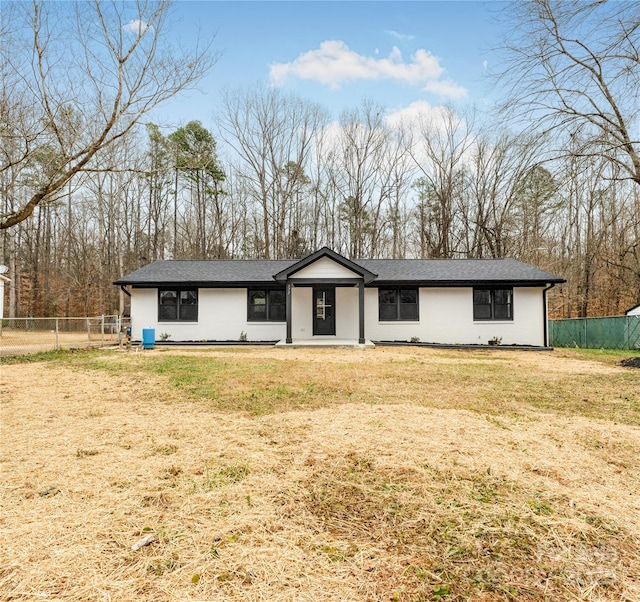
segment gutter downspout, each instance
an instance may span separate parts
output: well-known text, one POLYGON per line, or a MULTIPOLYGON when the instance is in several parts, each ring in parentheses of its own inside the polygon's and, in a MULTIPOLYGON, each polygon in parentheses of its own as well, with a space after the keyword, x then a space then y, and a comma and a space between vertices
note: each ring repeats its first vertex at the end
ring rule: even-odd
POLYGON ((124 287, 127 285, 121 285, 120 287, 121 291, 131 298, 131 293, 124 287))
POLYGON ((543 313, 544 335, 544 347, 549 347, 548 334, 548 318, 547 295, 547 291, 551 290, 555 286, 555 282, 543 289, 543 313))

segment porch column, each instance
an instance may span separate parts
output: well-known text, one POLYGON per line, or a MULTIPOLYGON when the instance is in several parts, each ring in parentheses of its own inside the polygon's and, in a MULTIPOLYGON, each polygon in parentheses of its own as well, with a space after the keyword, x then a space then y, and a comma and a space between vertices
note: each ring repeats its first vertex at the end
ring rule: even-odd
POLYGON ((292 286, 287 278, 286 289, 286 338, 285 342, 288 344, 292 344, 292 290, 291 292, 292 286))
POLYGON ((359 344, 365 344, 365 326, 364 303, 364 280, 360 280, 358 284, 359 292, 359 344))

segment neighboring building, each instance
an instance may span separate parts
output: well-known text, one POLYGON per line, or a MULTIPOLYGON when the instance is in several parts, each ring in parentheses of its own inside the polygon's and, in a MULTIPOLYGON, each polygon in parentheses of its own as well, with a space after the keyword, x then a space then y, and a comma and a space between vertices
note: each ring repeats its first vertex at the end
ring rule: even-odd
POLYGON ((640 304, 637 305, 625 311, 625 315, 630 316, 635 316, 640 315, 640 304))
POLYGON ((157 338, 166 333, 172 341, 236 341, 246 337, 247 341, 282 341, 285 345, 312 340, 347 341, 362 345, 369 341, 411 341, 445 344, 487 344, 490 339, 497 338, 504 344, 547 346, 547 312, 546 291, 555 284, 565 282, 562 278, 512 259, 385 259, 349 260, 326 247, 300 260, 176 260, 156 261, 116 281, 131 297, 132 336, 140 341, 143 328, 155 328, 157 338))
MULTIPOLYGON (((4 318, 4 293, 5 283, 12 282, 9 278, 0 273, 0 319, 4 318)), ((1 324, 0 327, 1 329, 1 324)))

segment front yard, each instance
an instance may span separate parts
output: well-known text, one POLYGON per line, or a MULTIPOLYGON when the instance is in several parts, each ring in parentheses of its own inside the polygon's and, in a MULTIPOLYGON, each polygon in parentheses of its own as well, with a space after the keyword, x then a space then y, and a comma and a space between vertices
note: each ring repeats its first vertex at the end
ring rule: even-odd
POLYGON ((110 350, 56 354, 8 361, 1 370, 0 600, 214 600, 219 601, 640 600, 640 370, 616 365, 631 354, 566 351, 545 352, 436 350, 421 348, 379 348, 368 350, 239 348, 172 348, 141 352, 110 350), (154 541, 133 551, 132 546, 149 534, 154 541))

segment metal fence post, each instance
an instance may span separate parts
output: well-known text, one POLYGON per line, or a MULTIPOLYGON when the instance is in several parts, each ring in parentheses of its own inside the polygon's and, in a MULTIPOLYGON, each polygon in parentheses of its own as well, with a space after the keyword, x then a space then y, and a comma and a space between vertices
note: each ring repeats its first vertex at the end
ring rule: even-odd
POLYGON ((59 320, 60 319, 56 318, 55 323, 55 348, 56 352, 60 348, 59 343, 59 320))
POLYGON ((105 322, 105 318, 104 314, 102 315, 101 316, 101 347, 105 346, 104 345, 104 340, 105 328, 104 330, 105 322))

